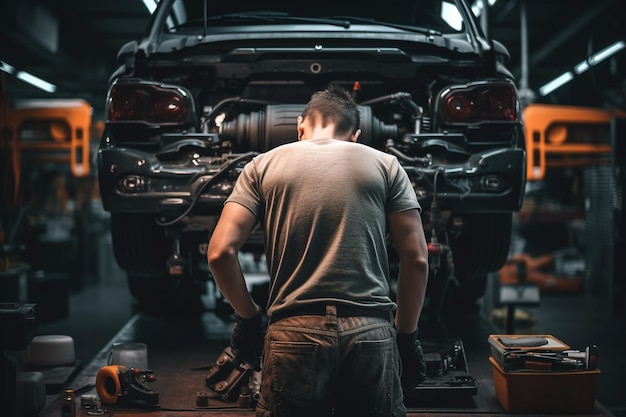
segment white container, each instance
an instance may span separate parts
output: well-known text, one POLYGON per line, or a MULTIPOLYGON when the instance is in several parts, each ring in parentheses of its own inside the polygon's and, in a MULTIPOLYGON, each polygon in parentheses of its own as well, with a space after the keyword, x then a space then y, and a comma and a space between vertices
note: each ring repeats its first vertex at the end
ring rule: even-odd
POLYGON ((40 335, 33 338, 28 346, 26 354, 26 363, 36 367, 48 367, 69 365, 73 365, 75 361, 75 352, 74 341, 71 336, 63 335, 40 335))

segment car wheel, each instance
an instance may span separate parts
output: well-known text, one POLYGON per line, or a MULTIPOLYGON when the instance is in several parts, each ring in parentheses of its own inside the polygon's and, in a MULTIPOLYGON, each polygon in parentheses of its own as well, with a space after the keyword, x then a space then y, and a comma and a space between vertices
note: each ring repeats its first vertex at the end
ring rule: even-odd
POLYGON ((152 215, 128 213, 113 213, 111 217, 111 230, 114 255, 118 265, 130 275, 160 275, 166 273, 166 263, 170 250, 169 244, 162 229, 156 223, 152 215))
POLYGON ((492 213, 484 214, 464 214, 464 228, 459 236, 450 240, 450 244, 453 255, 455 275, 460 282, 464 277, 484 275, 500 269, 507 260, 510 245, 512 230, 512 221, 513 217, 511 213, 492 213))

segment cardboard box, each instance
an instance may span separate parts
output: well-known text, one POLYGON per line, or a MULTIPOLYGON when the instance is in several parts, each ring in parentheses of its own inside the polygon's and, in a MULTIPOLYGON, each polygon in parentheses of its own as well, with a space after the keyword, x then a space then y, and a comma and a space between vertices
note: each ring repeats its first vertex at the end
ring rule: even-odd
POLYGON ((570 349, 568 345, 551 335, 511 335, 509 334, 503 335, 494 334, 487 337, 491 348, 491 356, 499 363, 502 368, 505 368, 503 360, 504 356, 507 351, 519 351, 530 350, 539 352, 544 351, 562 351, 570 349), (516 342, 515 346, 503 344, 502 340, 506 341, 516 342))
POLYGON ((527 370, 512 372, 505 372, 494 357, 489 358, 493 368, 493 376, 497 400, 507 413, 564 413, 579 414, 592 413, 595 408, 596 386, 597 377, 600 373, 599 369, 592 370, 564 372, 527 370))

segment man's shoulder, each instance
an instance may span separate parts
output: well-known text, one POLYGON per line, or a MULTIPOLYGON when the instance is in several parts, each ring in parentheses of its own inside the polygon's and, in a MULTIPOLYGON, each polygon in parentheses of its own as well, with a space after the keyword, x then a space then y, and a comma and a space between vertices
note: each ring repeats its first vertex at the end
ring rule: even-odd
POLYGON ((352 142, 355 150, 358 150, 364 154, 368 154, 371 157, 388 164, 394 163, 398 159, 393 155, 363 143, 357 142, 356 143, 352 142))
POLYGON ((301 142, 295 141, 294 142, 290 142, 283 144, 271 149, 261 153, 259 155, 255 156, 254 160, 260 161, 268 158, 272 158, 274 156, 282 154, 286 152, 289 152, 299 146, 301 142))

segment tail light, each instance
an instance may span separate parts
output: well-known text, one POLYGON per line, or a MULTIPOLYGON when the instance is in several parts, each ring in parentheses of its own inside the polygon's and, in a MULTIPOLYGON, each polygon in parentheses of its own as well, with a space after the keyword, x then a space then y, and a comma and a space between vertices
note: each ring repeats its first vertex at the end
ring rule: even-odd
POLYGON ((443 122, 449 124, 473 124, 499 122, 517 122, 519 107, 516 87, 511 82, 484 82, 486 83, 473 84, 448 88, 442 92, 439 98, 438 107, 439 114, 443 122))
POLYGON ((124 83, 114 84, 110 90, 107 102, 107 114, 109 122, 137 122, 161 125, 178 125, 188 123, 192 121, 194 110, 193 100, 188 92, 180 87, 151 83, 124 83))

